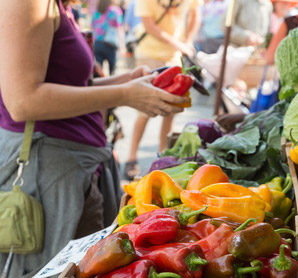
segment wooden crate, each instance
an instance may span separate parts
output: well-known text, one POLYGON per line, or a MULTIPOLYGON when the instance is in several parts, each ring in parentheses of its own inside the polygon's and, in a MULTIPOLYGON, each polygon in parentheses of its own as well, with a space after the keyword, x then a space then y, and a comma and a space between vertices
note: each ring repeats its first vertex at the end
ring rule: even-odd
MULTIPOLYGON (((287 142, 284 136, 281 140, 282 150, 285 157, 286 157, 290 172, 293 182, 293 186, 295 197, 295 199, 294 206, 296 210, 296 214, 294 218, 292 220, 290 224, 290 226, 298 235, 298 213, 297 215, 298 206, 298 165, 294 164, 290 157, 289 152, 289 151, 291 147, 291 142, 287 142)), ((298 252, 298 237, 296 237, 296 239, 293 243, 293 249, 298 252)))

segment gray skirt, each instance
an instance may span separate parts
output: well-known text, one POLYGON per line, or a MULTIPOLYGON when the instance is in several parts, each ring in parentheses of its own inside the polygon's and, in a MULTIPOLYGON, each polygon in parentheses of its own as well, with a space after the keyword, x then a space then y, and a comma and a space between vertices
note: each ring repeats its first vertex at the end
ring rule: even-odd
MULTIPOLYGON (((70 141, 52 138, 38 132, 34 133, 28 166, 25 167, 23 175, 24 182, 23 191, 37 198, 41 203, 44 210, 45 230, 44 247, 41 253, 26 255, 14 255, 10 271, 9 278, 28 278, 33 276, 72 239, 89 232, 87 228, 83 233, 78 232, 79 227, 87 227, 83 222, 88 223, 84 217, 88 209, 86 205, 95 204, 91 209, 91 214, 97 215, 93 222, 98 224, 90 228, 90 233, 110 225, 117 215, 122 193, 118 168, 112 154, 111 148, 98 148, 70 141), (100 165, 102 165, 99 181, 94 174, 100 165), (97 194, 99 198, 93 198, 97 194)), ((11 190, 13 181, 16 176, 17 167, 16 160, 20 151, 23 134, 8 131, 0 128, 0 191, 6 191, 11 190)), ((0 274, 3 269, 8 254, 0 254, 0 274)))

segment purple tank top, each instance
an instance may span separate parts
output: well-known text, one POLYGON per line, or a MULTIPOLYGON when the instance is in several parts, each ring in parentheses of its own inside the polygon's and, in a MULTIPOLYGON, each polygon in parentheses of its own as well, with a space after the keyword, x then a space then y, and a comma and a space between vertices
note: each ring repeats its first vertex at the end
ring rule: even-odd
MULTIPOLYGON (((93 69, 93 53, 82 35, 78 29, 73 19, 69 19, 60 0, 58 0, 60 13, 60 25, 54 36, 53 40, 45 82, 76 86, 87 86, 89 77, 91 76, 93 69)), ((106 146, 106 140, 102 116, 101 112, 96 112, 72 118, 60 120, 36 121, 35 131, 39 131, 51 137, 69 140, 81 143, 92 145, 98 147, 106 146)), ((0 126, 5 129, 17 132, 24 132, 24 122, 14 122, 10 116, 4 105, 0 90, 0 126)))

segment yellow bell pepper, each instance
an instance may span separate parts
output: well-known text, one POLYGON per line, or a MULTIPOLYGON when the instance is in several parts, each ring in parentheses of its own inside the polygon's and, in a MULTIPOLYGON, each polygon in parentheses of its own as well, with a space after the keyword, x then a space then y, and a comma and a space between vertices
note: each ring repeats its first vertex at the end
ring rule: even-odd
MULTIPOLYGON (((259 194, 256 193, 251 190, 250 189, 240 185, 229 183, 217 183, 205 187, 201 189, 202 192, 219 197, 234 197, 251 196, 264 201, 259 194)), ((266 207, 265 211, 270 211, 271 208, 270 203, 266 203, 266 207)), ((270 195, 270 192, 267 193, 270 195)))
POLYGON ((295 140, 292 135, 292 128, 290 131, 290 138, 292 142, 292 143, 291 147, 289 151, 289 155, 291 159, 294 163, 298 165, 298 141, 295 140))
POLYGON ((167 207, 172 206, 180 202, 180 194, 183 189, 180 185, 173 181, 173 179, 167 174, 159 170, 155 170, 150 173, 142 178, 138 183, 136 187, 134 195, 135 203, 138 215, 150 211, 160 208, 159 206, 152 204, 152 197, 154 192, 158 192, 162 200, 163 207, 167 207))
POLYGON ((261 199, 265 201, 266 205, 266 210, 264 211, 271 211, 271 194, 270 189, 267 184, 261 184, 260 186, 256 187, 249 187, 248 189, 252 191, 257 194, 257 195, 261 197, 261 199))
POLYGON ((190 207, 195 210, 201 209, 207 205, 207 209, 203 213, 211 217, 217 217, 226 216, 234 221, 243 223, 250 218, 256 218, 258 222, 263 222, 265 215, 265 202, 259 198, 256 198, 252 196, 232 197, 220 197, 208 194, 198 190, 185 190, 181 192, 180 197, 182 201, 185 205, 190 207))

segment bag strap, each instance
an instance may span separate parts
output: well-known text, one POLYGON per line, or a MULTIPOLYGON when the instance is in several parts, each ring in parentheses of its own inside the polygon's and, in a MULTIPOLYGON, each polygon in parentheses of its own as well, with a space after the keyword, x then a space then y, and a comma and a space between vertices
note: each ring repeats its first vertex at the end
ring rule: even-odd
POLYGON ((26 121, 25 129, 24 131, 24 135, 23 139, 20 153, 19 157, 19 161, 22 162, 27 163, 29 160, 30 151, 31 147, 32 139, 35 123, 34 121, 26 121))
MULTIPOLYGON (((157 24, 161 21, 168 12, 173 5, 174 0, 170 0, 170 1, 169 5, 165 8, 165 10, 162 14, 155 22, 157 24)), ((146 37, 147 33, 145 31, 136 41, 137 45, 138 44, 146 37)))
POLYGON ((23 171, 25 166, 27 166, 29 162, 29 158, 32 140, 33 133, 34 131, 35 121, 26 121, 23 139, 19 156, 16 161, 19 166, 18 168, 17 175, 12 185, 14 186, 18 185, 22 186, 24 182, 22 177, 23 171))

